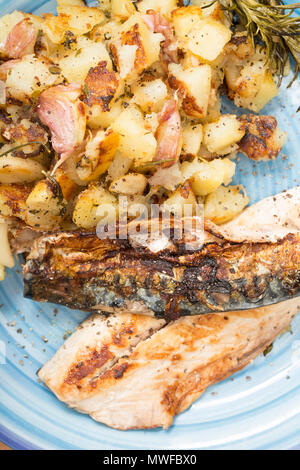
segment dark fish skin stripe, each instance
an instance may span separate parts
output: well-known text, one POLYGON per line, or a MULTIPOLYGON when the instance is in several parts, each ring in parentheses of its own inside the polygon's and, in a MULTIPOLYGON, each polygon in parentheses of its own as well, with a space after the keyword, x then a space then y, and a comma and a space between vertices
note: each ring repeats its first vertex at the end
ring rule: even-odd
POLYGON ((145 248, 132 248, 127 241, 117 240, 99 240, 94 233, 66 232, 40 238, 24 266, 24 296, 39 301, 47 301, 86 311, 90 311, 96 308, 105 311, 108 307, 117 311, 125 307, 128 301, 138 301, 153 312, 155 316, 165 318, 169 321, 184 315, 192 315, 218 311, 230 311, 248 309, 277 303, 300 295, 300 234, 291 234, 276 243, 247 243, 235 244, 227 242, 223 244, 211 243, 194 252, 185 252, 180 248, 154 254, 145 248))

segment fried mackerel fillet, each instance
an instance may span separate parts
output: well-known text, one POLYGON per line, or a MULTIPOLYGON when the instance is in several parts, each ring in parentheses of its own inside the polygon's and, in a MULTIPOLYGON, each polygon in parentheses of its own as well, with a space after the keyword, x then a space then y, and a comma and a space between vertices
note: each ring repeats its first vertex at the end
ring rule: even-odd
POLYGON ((128 314, 111 316, 95 315, 84 322, 55 355, 39 372, 39 377, 61 401, 81 412, 89 414, 95 420, 120 430, 153 428, 158 427, 168 428, 172 423, 174 416, 188 408, 205 390, 209 386, 227 377, 241 369, 269 346, 278 335, 286 330, 300 307, 300 299, 292 299, 276 305, 243 311, 183 317, 166 325, 165 321, 145 316, 128 314))
POLYGON ((77 232, 64 232, 47 235, 37 240, 24 267, 24 295, 38 301, 48 301, 65 305, 72 308, 92 311, 150 314, 170 321, 182 316, 221 311, 241 310, 273 304, 300 295, 300 186, 273 197, 268 198, 251 207, 231 222, 219 227, 207 220, 205 237, 200 245, 195 243, 195 250, 187 250, 183 239, 160 240, 162 248, 158 251, 150 245, 139 243, 138 238, 123 240, 99 240, 95 233, 77 232))

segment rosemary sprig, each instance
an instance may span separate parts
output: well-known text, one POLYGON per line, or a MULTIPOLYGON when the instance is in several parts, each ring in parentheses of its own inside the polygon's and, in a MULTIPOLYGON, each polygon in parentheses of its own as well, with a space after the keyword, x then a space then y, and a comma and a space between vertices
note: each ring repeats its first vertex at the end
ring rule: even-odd
POLYGON ((295 71, 294 76, 288 87, 295 81, 300 71, 300 16, 294 17, 290 15, 295 9, 300 8, 300 3, 296 3, 285 6, 281 0, 220 0, 224 9, 231 13, 235 12, 238 16, 240 24, 245 27, 253 43, 259 44, 265 49, 267 58, 267 63, 279 75, 279 81, 278 85, 280 85, 284 74, 284 70, 289 60, 290 54, 295 59, 295 71))

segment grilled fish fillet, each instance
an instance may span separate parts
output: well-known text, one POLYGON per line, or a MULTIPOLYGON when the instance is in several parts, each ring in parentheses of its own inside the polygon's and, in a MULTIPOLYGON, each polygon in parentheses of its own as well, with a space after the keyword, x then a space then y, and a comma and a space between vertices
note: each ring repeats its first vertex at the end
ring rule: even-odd
POLYGON ((208 386, 224 379, 246 365, 269 346, 278 335, 287 329, 292 319, 300 308, 300 299, 292 299, 282 303, 253 310, 183 317, 166 325, 163 320, 132 314, 105 316, 96 314, 82 324, 55 355, 39 372, 39 377, 59 399, 80 412, 89 414, 95 420, 120 430, 153 428, 158 427, 169 428, 175 415, 187 409, 205 390, 208 386))
POLYGON ((253 206, 231 223, 218 227, 206 221, 207 229, 213 234, 194 251, 186 250, 182 240, 172 239, 159 251, 154 252, 146 246, 137 244, 137 240, 100 240, 95 233, 77 232, 63 232, 44 236, 37 240, 24 267, 24 295, 37 301, 48 301, 87 311, 130 312, 151 315, 171 321, 181 316, 201 314, 210 312, 240 310, 273 304, 300 295, 300 186, 272 198, 268 198, 253 206))

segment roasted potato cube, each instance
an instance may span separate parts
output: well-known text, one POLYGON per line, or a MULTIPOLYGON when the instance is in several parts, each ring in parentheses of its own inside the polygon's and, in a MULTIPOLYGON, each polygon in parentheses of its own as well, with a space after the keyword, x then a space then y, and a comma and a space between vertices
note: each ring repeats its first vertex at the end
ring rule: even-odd
POLYGON ((105 132, 100 130, 88 141, 84 155, 77 165, 77 172, 80 179, 84 181, 93 181, 99 178, 99 176, 106 172, 113 160, 119 145, 119 135, 110 129, 105 132))
POLYGON ((237 106, 247 108, 255 112, 259 112, 269 101, 278 95, 278 88, 275 82, 271 73, 267 71, 261 76, 256 75, 256 76, 248 78, 249 74, 245 80, 246 73, 245 69, 243 69, 239 83, 236 92, 234 96, 234 102, 237 106))
POLYGON ((11 67, 7 75, 6 84, 8 95, 18 100, 25 101, 33 95, 39 94, 48 87, 54 85, 58 78, 58 75, 50 73, 50 68, 44 60, 35 58, 34 56, 28 55, 21 60, 11 64, 11 67))
POLYGON ((178 90, 180 95, 182 98, 182 109, 189 117, 202 118, 206 116, 208 107, 211 88, 211 69, 210 65, 205 64, 195 67, 183 70, 181 65, 175 64, 170 64, 169 69, 169 84, 173 89, 178 90))
POLYGON ((184 181, 190 180, 191 185, 194 192, 197 196, 203 196, 210 193, 216 189, 222 184, 223 180, 223 173, 210 166, 210 162, 201 162, 196 158, 191 162, 184 162, 181 167, 182 176, 184 181))
POLYGON ((87 107, 87 124, 91 129, 108 128, 118 117, 124 109, 122 106, 122 102, 119 100, 112 104, 109 110, 103 111, 102 106, 98 104, 94 104, 91 106, 87 107))
POLYGON ((268 116, 258 116, 249 114, 241 116, 238 119, 243 125, 245 129, 245 134, 239 145, 239 149, 249 158, 255 160, 263 160, 267 161, 276 158, 281 150, 286 140, 287 133, 278 128, 276 117, 268 116))
POLYGON ((133 45, 126 45, 128 44, 123 45, 117 44, 117 46, 113 45, 111 46, 112 54, 118 70, 122 79, 126 79, 128 83, 134 81, 138 75, 135 70, 136 60, 138 49, 137 45, 131 44, 133 45))
POLYGON ((108 174, 110 178, 115 179, 125 175, 129 170, 131 167, 133 162, 131 158, 126 157, 123 155, 118 151, 117 151, 114 158, 113 162, 111 164, 108 169, 108 174))
POLYGON ((182 43, 186 44, 190 35, 191 31, 198 27, 203 17, 202 9, 198 6, 188 6, 184 7, 178 8, 172 11, 171 15, 172 21, 175 31, 176 36, 182 43))
POLYGON ((205 61, 213 62, 218 57, 231 37, 231 30, 221 22, 218 18, 224 18, 218 5, 215 10, 211 10, 208 17, 206 10, 202 10, 199 6, 189 6, 176 9, 172 13, 172 19, 176 35, 183 45, 184 49, 205 61))
POLYGON ((74 82, 82 85, 90 69, 97 66, 101 62, 106 64, 108 71, 112 70, 111 60, 104 44, 100 42, 96 43, 85 37, 78 38, 78 46, 75 51, 60 60, 59 65, 65 78, 71 83, 74 82))
POLYGON ((191 162, 184 162, 181 167, 182 176, 184 181, 189 180, 191 183, 192 189, 197 196, 204 196, 214 191, 222 184, 229 184, 235 171, 235 163, 227 158, 214 160, 210 162, 201 162, 196 158, 191 162))
POLYGON ((143 118, 141 114, 132 109, 127 108, 127 109, 123 111, 113 123, 111 127, 120 137, 119 151, 125 156, 134 160, 134 166, 138 167, 143 164, 152 161, 156 151, 157 142, 153 134, 145 129, 143 118))
POLYGON ((100 110, 105 112, 110 110, 110 108, 114 101, 119 95, 123 87, 116 73, 108 69, 106 61, 101 61, 97 66, 90 69, 85 79, 84 86, 84 92, 85 96, 83 100, 88 107, 96 105, 100 108, 100 110))
POLYGON ((230 153, 231 149, 233 145, 238 143, 243 137, 245 133, 244 127, 240 120, 236 117, 238 116, 227 114, 229 115, 223 115, 215 122, 209 123, 204 125, 204 137, 203 141, 208 150, 213 153, 223 154, 230 153))
POLYGON ((28 119, 22 119, 15 123, 11 120, 10 124, 6 124, 2 131, 0 131, 6 142, 9 141, 10 143, 3 146, 0 153, 8 151, 24 144, 24 146, 16 150, 16 156, 25 157, 31 157, 37 159, 41 164, 43 160, 47 162, 47 159, 43 145, 48 144, 48 137, 47 133, 43 127, 37 123, 28 119))
POLYGON ((161 79, 157 79, 152 81, 147 82, 143 82, 137 85, 133 90, 134 96, 133 98, 134 102, 140 106, 144 112, 151 113, 160 111, 168 95, 167 85, 161 79))
POLYGON ((210 167, 214 169, 217 173, 222 174, 222 182, 224 185, 228 185, 231 181, 235 173, 236 165, 233 161, 228 158, 223 158, 221 159, 216 159, 209 162, 210 167))
POLYGON ((31 226, 40 228, 44 230, 50 230, 54 228, 58 228, 64 217, 66 212, 66 206, 67 204, 64 198, 60 185, 53 179, 48 178, 38 182, 28 197, 26 201, 27 212, 26 217, 26 223, 31 226))
POLYGON ((208 17, 197 23, 197 27, 192 30, 189 34, 187 47, 191 52, 205 61, 212 62, 221 54, 225 45, 230 41, 231 35, 230 29, 221 22, 210 17, 208 17))
POLYGON ((0 184, 0 215, 6 217, 16 217, 20 218, 24 220, 26 215, 26 201, 32 189, 30 186, 17 185, 13 184, 0 184))
MULTIPOLYGON (((267 72, 265 75, 258 92, 252 100, 247 105, 248 109, 255 111, 253 112, 258 112, 262 110, 268 102, 278 95, 278 87, 274 80, 274 79, 271 73, 267 72)), ((236 104, 240 106, 239 102, 237 97, 236 104)))
POLYGON ((46 169, 42 165, 35 161, 29 158, 23 158, 15 157, 10 154, 0 158, 0 183, 6 183, 4 184, 15 183, 27 183, 35 181, 44 177, 42 172, 46 169))
MULTIPOLYGON (((1 248, 0 251, 0 255, 1 275, 2 279, 4 278, 3 271, 3 265, 11 269, 14 265, 14 261, 10 246, 8 239, 8 228, 6 223, 0 222, 0 244, 1 248)), ((5 270, 4 273, 5 275, 5 270)))
MULTIPOLYGON (((81 154, 77 152, 74 152, 63 164, 56 169, 54 175, 56 179, 56 177, 57 173, 60 168, 70 181, 71 182, 77 186, 77 189, 80 189, 80 187, 85 187, 89 184, 78 177, 77 166, 79 160, 81 156, 81 154)), ((62 184, 62 190, 64 193, 64 184, 62 184)), ((68 201, 68 197, 64 197, 67 199, 68 201)), ((59 177, 58 175, 58 179, 59 181, 59 177)), ((67 187, 67 191, 68 193, 68 189, 67 187)), ((70 190, 72 187, 71 185, 70 190)))
POLYGON ((147 186, 147 178, 142 174, 135 173, 131 173, 121 177, 114 179, 109 188, 110 191, 116 193, 120 194, 129 195, 143 194, 147 186))
POLYGON ((42 30, 48 40, 50 40, 51 44, 59 44, 63 42, 66 37, 66 31, 70 31, 70 33, 74 36, 73 31, 72 33, 69 29, 68 16, 63 15, 55 16, 51 14, 46 14, 42 26, 42 30))
POLYGON ((278 95, 278 88, 271 73, 267 68, 266 63, 266 58, 264 54, 256 52, 256 53, 249 57, 247 61, 247 65, 241 67, 239 64, 244 64, 239 60, 230 60, 231 55, 225 68, 225 72, 226 80, 229 91, 229 97, 233 99, 235 104, 240 107, 247 108, 253 111, 258 112, 273 98, 278 95))
POLYGON ((203 126, 200 124, 187 124, 183 129, 183 143, 182 154, 189 156, 197 156, 199 152, 202 141, 203 135, 203 126))
POLYGON ((113 17, 118 17, 122 19, 122 20, 127 19, 132 15, 136 13, 136 11, 132 1, 130 0, 122 0, 120 3, 120 0, 111 0, 111 12, 113 17))
POLYGON ((113 223, 117 216, 117 200, 114 195, 113 195, 99 185, 93 184, 80 193, 76 202, 73 214, 73 222, 79 227, 87 229, 91 229, 97 226, 98 223, 105 224, 113 223))
POLYGON ((201 162, 199 165, 199 170, 195 173, 193 175, 190 179, 191 185, 194 192, 197 196, 204 196, 214 191, 222 184, 223 180, 223 173, 218 171, 214 168, 208 163, 201 162))
POLYGON ((207 196, 204 207, 204 217, 219 225, 228 222, 241 213, 248 204, 249 203, 249 199, 246 194, 245 188, 241 185, 237 186, 228 186, 226 187, 222 186, 212 193, 207 196))
POLYGON ((136 13, 123 24, 119 31, 118 37, 113 40, 110 45, 111 51, 114 57, 114 61, 122 78, 127 78, 133 81, 136 77, 137 74, 141 74, 145 69, 151 66, 154 62, 158 61, 160 52, 160 43, 163 39, 163 35, 154 33, 149 29, 139 13, 136 13))
POLYGON ((230 69, 230 64, 234 60, 235 63, 240 63, 241 65, 241 60, 245 59, 254 54, 254 50, 253 45, 250 38, 247 33, 247 31, 242 31, 240 32, 235 32, 232 37, 230 41, 226 46, 225 51, 226 55, 230 56, 228 65, 230 69), (239 61, 233 59, 239 59, 239 61))
POLYGON ((162 209, 168 211, 173 214, 177 217, 182 217, 185 215, 190 215, 193 213, 193 209, 191 210, 184 207, 188 205, 196 206, 197 202, 196 198, 189 182, 186 182, 177 189, 162 205, 162 209))
POLYGON ((57 8, 58 16, 50 14, 45 15, 45 20, 43 23, 43 30, 47 37, 55 44, 63 43, 66 31, 71 32, 73 35, 78 36, 86 34, 90 31, 97 25, 102 24, 105 20, 105 14, 98 8, 87 7, 68 5, 64 6, 60 6, 57 8))
POLYGON ((186 181, 190 179, 195 173, 201 169, 201 161, 198 160, 198 158, 194 158, 194 160, 190 162, 186 161, 182 163, 181 168, 182 177, 183 181, 186 181))
POLYGON ((59 167, 55 172, 55 173, 54 177, 57 182, 59 185, 62 191, 63 196, 66 201, 69 201, 74 195, 77 191, 78 189, 78 185, 70 178, 65 170, 61 167, 59 167))

